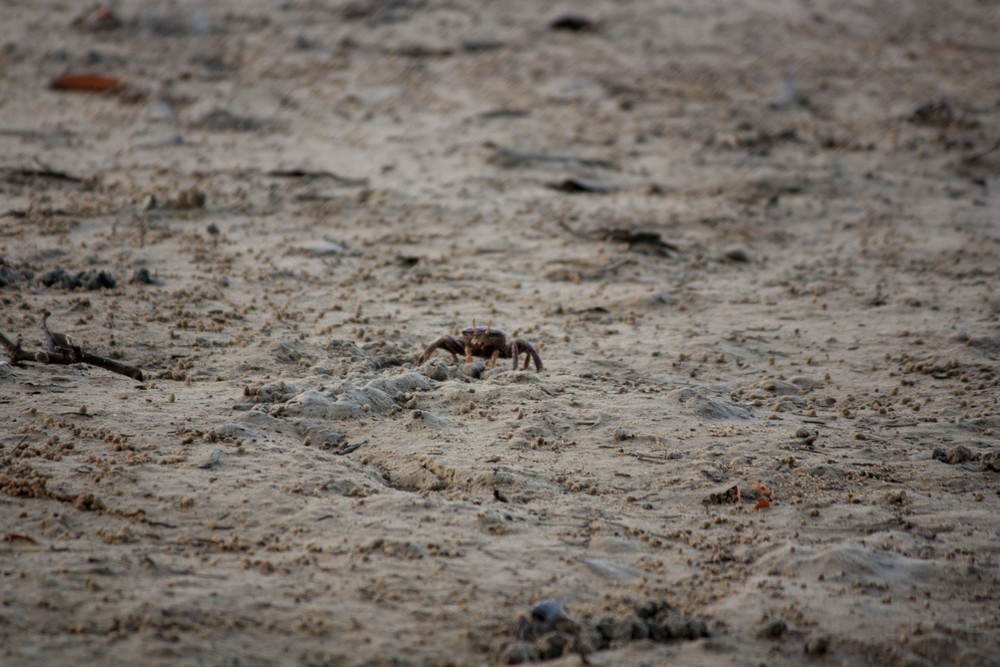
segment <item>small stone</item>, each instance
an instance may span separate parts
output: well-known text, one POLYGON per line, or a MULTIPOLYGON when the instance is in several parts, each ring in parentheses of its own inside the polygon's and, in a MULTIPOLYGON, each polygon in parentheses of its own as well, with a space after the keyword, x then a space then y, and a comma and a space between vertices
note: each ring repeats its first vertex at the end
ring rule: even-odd
POLYGON ((643 619, 652 619, 664 606, 654 601, 648 601, 640 606, 636 611, 638 616, 643 619))
POLYGON ((658 623, 648 623, 649 631, 649 638, 653 641, 659 643, 664 643, 674 638, 669 628, 658 623))
POLYGON ((95 290, 103 288, 113 288, 117 285, 117 281, 111 273, 107 271, 100 271, 94 276, 88 279, 87 284, 87 289, 95 290))
POLYGON ((446 366, 442 361, 424 366, 421 370, 425 376, 432 380, 439 381, 444 381, 448 379, 448 370, 446 366))
POLYGON ((130 283, 151 285, 158 284, 158 280, 154 279, 147 268, 143 267, 135 271, 129 281, 130 283))
POLYGON ((884 495, 886 502, 891 505, 905 505, 909 501, 905 490, 900 489, 900 490, 887 491, 884 495))
POLYGON ((543 660, 553 660, 567 654, 571 648, 573 643, 572 636, 563 632, 558 632, 549 634, 536 641, 539 657, 543 660))
POLYGON ((538 653, 531 645, 521 642, 506 645, 501 651, 498 660, 499 664, 509 665, 522 664, 536 662, 540 659, 538 653))
POLYGON ((972 452, 968 448, 963 445, 957 445, 948 449, 947 451, 939 447, 935 448, 932 454, 932 458, 949 464, 954 465, 966 462, 975 458, 972 452))
POLYGON ((615 429, 614 434, 614 441, 622 441, 634 438, 634 434, 624 428, 619 427, 615 429))
POLYGON ((40 276, 39 281, 45 286, 49 287, 63 281, 68 278, 66 271, 62 267, 48 271, 40 276))
POLYGON ((605 617, 598 621, 595 628, 604 640, 609 640, 614 636, 615 624, 615 620, 610 617, 605 617))
POLYGON ((648 624, 642 620, 633 620, 631 630, 631 639, 636 640, 647 639, 650 635, 650 629, 648 624))
POLYGON ((83 511, 97 511, 104 508, 103 502, 99 498, 87 493, 81 493, 74 499, 73 506, 77 509, 83 511))
POLYGON ((956 116, 954 109, 946 100, 930 100, 919 104, 914 110, 908 119, 912 123, 918 125, 946 127, 954 123, 956 116))
POLYGON ((685 636, 689 639, 696 639, 710 637, 711 635, 706 622, 701 619, 691 619, 687 621, 685 636))
POLYGON ((464 375, 473 378, 480 378, 485 370, 485 366, 484 362, 474 361, 462 365, 461 369, 464 375))
POLYGON ((779 618, 770 621, 764 624, 764 625, 758 633, 759 638, 770 639, 776 640, 784 637, 788 630, 787 624, 784 620, 779 618))
POLYGON ((1000 472, 1000 452, 994 451, 992 452, 988 452, 983 454, 979 462, 980 471, 1000 472))
POLYGON ((173 203, 175 208, 182 210, 190 210, 201 209, 205 207, 207 200, 206 194, 202 191, 196 188, 193 188, 179 192, 176 199, 173 203))
POLYGON ((724 258, 729 261, 737 263, 745 263, 749 262, 749 256, 746 250, 742 248, 729 248, 724 254, 724 258))
POLYGON ((700 630, 691 626, 691 622, 675 610, 670 610, 665 613, 661 613, 658 618, 660 619, 663 627, 672 638, 691 639, 695 638, 695 633, 700 630))
POLYGON ((804 645, 804 653, 807 655, 812 655, 817 656, 826 654, 829 650, 830 638, 826 635, 813 635, 807 639, 804 645))
MULTIPOLYGON (((596 627, 602 638, 602 644, 612 648, 618 648, 624 645, 634 637, 635 627, 635 623, 630 620, 624 620, 607 617, 600 620, 596 627)), ((644 624, 647 635, 648 636, 648 625, 644 624)))
POLYGON ((551 30, 575 32, 589 32, 595 30, 595 24, 589 19, 580 15, 568 14, 559 17, 550 22, 549 27, 551 30))

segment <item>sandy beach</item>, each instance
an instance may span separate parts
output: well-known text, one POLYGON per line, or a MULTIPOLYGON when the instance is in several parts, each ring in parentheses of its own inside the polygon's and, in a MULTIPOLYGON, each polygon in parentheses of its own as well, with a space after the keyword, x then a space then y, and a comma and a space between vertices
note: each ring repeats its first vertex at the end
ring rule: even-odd
POLYGON ((142 380, 90 363, 0 362, 0 665, 486 665, 542 662, 555 666, 748 665, 1000 665, 1000 42, 1000 4, 993 0, 943 2, 715 1, 477 2, 473 0, 119 1, 104 9, 51 0, 8 0, 0 5, 0 333, 40 361, 100 359, 141 370, 142 380), (436 351, 418 364, 427 346, 476 322, 536 349, 544 368, 436 351), (550 626, 530 611, 541 600, 558 600, 567 618, 550 626))

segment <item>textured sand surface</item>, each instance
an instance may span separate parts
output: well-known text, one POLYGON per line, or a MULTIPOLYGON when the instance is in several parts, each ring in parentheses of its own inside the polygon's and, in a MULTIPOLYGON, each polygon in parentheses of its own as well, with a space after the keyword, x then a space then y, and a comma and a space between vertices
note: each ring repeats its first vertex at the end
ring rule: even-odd
POLYGON ((0 331, 30 349, 45 348, 42 315, 89 351, 144 368, 148 382, 81 365, 0 364, 0 663, 14 665, 476 665, 551 658, 554 665, 1000 665, 1000 284, 1000 78, 1000 5, 994 2, 478 2, 471 0, 117 2, 118 26, 80 17, 81 3, 7 0, 0 10, 0 331), (424 346, 475 321, 497 325, 540 349, 544 372, 453 360, 445 351, 418 366, 424 346), (561 599, 578 631, 518 641, 514 619, 541 598, 561 599), (120 78, 122 87, 104 94, 50 90, 53 78, 82 72, 120 78), (552 21, 572 12, 591 20, 584 30, 559 29, 552 21))

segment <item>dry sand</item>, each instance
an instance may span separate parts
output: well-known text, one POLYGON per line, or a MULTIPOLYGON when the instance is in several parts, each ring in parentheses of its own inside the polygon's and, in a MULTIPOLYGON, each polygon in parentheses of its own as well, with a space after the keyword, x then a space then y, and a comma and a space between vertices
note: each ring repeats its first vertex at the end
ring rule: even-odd
POLYGON ((0 663, 7 665, 471 665, 552 657, 557 665, 999 664, 1000 228, 996 186, 1000 163, 1000 6, 994 1, 842 3, 833 0, 583 3, 440 1, 116 2, 121 25, 74 24, 82 3, 8 0, 0 4, 0 330, 32 350, 45 347, 41 315, 92 352, 145 368, 145 383, 85 365, 0 364, 0 663), (428 343, 473 321, 490 321, 540 348, 544 372, 415 358, 428 343), (514 618, 544 597, 559 598, 579 624, 576 639, 553 632, 532 643, 514 639, 514 618), (68 72, 120 77, 125 87, 107 94, 50 91, 48 82, 68 72), (113 275, 115 287, 71 286, 80 271, 113 275), (584 11, 590 30, 554 29, 553 19, 584 11))

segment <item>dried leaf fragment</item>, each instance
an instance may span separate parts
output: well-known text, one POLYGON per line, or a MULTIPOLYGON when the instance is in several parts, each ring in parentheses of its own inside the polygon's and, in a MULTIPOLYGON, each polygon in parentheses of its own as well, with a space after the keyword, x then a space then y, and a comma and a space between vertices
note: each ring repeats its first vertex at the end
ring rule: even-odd
POLYGON ((49 87, 54 90, 60 91, 89 92, 101 93, 111 91, 120 87, 122 83, 119 78, 90 74, 66 74, 51 80, 49 87))

